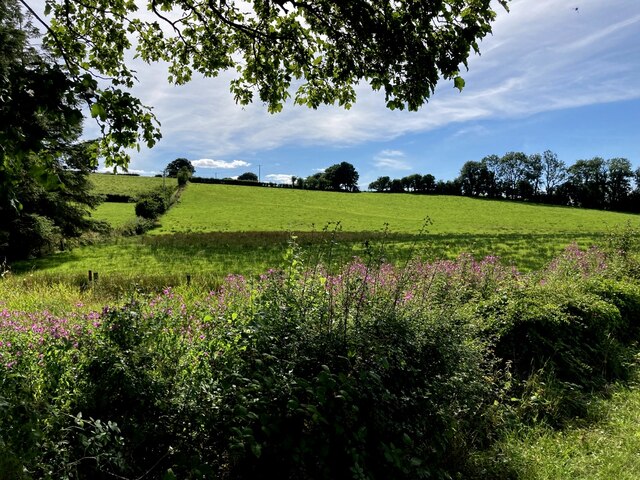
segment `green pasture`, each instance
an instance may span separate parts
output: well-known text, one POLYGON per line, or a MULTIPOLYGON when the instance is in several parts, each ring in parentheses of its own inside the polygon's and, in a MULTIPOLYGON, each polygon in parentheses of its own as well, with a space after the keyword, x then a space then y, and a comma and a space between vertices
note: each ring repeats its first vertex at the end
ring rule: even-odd
POLYGON ((463 253, 470 253, 479 259, 488 255, 498 255, 504 263, 516 265, 522 271, 540 268, 567 245, 575 241, 583 247, 605 240, 602 235, 522 234, 474 235, 464 234, 427 234, 422 236, 406 234, 302 232, 220 232, 216 233, 186 233, 120 238, 107 242, 79 247, 40 259, 14 265, 14 272, 28 275, 33 280, 51 283, 68 281, 80 285, 86 280, 88 270, 100 272, 101 287, 116 294, 135 285, 145 289, 158 289, 166 285, 178 285, 186 282, 186 276, 190 275, 194 283, 211 288, 217 287, 227 274, 259 275, 269 269, 284 265, 284 256, 294 236, 302 261, 311 266, 319 262, 337 266, 355 257, 382 259, 395 263, 401 263, 416 255, 429 260, 454 258, 463 253))
POLYGON ((544 205, 462 197, 364 193, 356 194, 286 189, 199 184, 190 184, 177 204, 161 219, 161 227, 154 230, 154 234, 205 232, 296 231, 309 231, 321 228, 329 222, 340 222, 342 229, 349 232, 379 231, 387 224, 390 232, 417 233, 427 216, 433 222, 427 230, 432 233, 449 235, 456 234, 498 235, 503 234, 597 234, 629 221, 640 226, 640 218, 636 215, 544 205))
POLYGON ((97 174, 90 175, 90 179, 94 186, 95 193, 102 194, 109 194, 126 195, 132 197, 136 197, 163 185, 163 180, 167 186, 173 186, 177 183, 175 179, 166 179, 155 177, 149 177, 122 175, 104 174, 97 174))
POLYGON ((135 219, 135 203, 126 203, 104 202, 97 207, 91 214, 93 219, 105 221, 110 224, 114 228, 119 228, 123 226, 128 222, 135 219))
MULTIPOLYGON (((184 282, 188 274, 195 281, 208 285, 216 285, 229 273, 253 275, 280 266, 294 231, 301 251, 309 264, 319 261, 338 264, 355 256, 366 257, 369 253, 397 264, 416 254, 428 260, 455 258, 462 253, 469 253, 479 258, 492 254, 524 271, 540 268, 571 242, 575 242, 584 247, 603 242, 607 234, 626 225, 640 227, 640 216, 582 209, 459 197, 361 193, 357 194, 221 185, 189 184, 178 202, 160 220, 160 227, 143 236, 126 238, 118 237, 96 244, 82 246, 44 258, 13 265, 13 271, 53 281, 73 279, 75 283, 83 281, 88 270, 101 272, 103 281, 129 285, 133 283, 159 286, 184 282)), ((107 221, 116 228, 135 218, 133 204, 104 203, 92 215, 107 221)), ((153 179, 140 177, 93 175, 119 181, 119 189, 131 185, 130 191, 153 179)))

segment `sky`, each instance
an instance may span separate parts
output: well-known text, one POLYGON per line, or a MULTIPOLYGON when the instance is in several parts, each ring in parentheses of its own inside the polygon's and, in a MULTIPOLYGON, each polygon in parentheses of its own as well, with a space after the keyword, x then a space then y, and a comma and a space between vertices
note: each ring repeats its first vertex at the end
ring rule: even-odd
POLYGON ((305 177, 341 161, 351 162, 359 173, 361 189, 383 174, 396 179, 413 173, 428 174, 444 180, 456 178, 464 162, 511 151, 521 151, 530 154, 551 150, 569 165, 579 159, 624 157, 640 167, 640 0, 512 0, 509 13, 497 5, 493 33, 480 43, 481 55, 470 58, 468 71, 461 72, 467 84, 461 93, 449 82, 440 82, 432 99, 417 112, 387 110, 382 93, 374 92, 365 84, 358 86, 356 104, 349 110, 330 105, 314 110, 288 103, 279 114, 269 114, 261 102, 244 107, 236 105, 229 91, 230 73, 224 72, 215 79, 196 78, 185 86, 173 86, 162 80, 167 77, 164 65, 137 65, 139 83, 132 92, 150 106, 161 123, 163 139, 152 149, 134 153, 128 171, 148 175, 158 174, 174 158, 184 157, 194 162, 197 177, 234 177, 248 171, 258 173, 262 181, 290 181, 291 176, 305 177))

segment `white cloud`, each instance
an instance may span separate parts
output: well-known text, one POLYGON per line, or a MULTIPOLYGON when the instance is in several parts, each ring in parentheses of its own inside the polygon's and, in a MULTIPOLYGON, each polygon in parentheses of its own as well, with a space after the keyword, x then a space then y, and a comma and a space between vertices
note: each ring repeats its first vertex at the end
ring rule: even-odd
POLYGON ((251 164, 242 160, 234 160, 230 162, 222 160, 206 159, 201 159, 197 160, 192 160, 191 163, 196 167, 201 168, 224 169, 231 169, 250 166, 251 164))
MULTIPOLYGON (((121 174, 135 174, 143 176, 152 176, 163 173, 162 172, 153 170, 134 169, 130 168, 125 171, 119 167, 116 173, 121 174)), ((113 167, 101 167, 97 169, 97 173, 113 173, 114 170, 113 167)))
POLYGON ((406 161, 404 152, 397 150, 383 150, 374 156, 374 165, 380 168, 398 170, 409 170, 413 167, 406 161))
MULTIPOLYGON (((194 166, 205 168, 236 168, 250 165, 211 159, 238 155, 248 156, 281 147, 330 146, 349 146, 372 142, 386 141, 408 134, 424 132, 458 123, 462 133, 466 122, 487 119, 521 118, 542 112, 640 98, 640 52, 638 0, 581 1, 578 12, 569 4, 555 0, 512 0, 509 14, 496 4, 497 18, 493 26, 494 33, 480 42, 481 55, 469 59, 469 72, 462 71, 467 85, 461 94, 448 82, 441 82, 430 102, 417 112, 386 110, 383 94, 372 91, 364 82, 356 87, 358 98, 351 110, 326 105, 314 110, 287 104, 281 113, 272 116, 260 102, 244 107, 236 105, 229 91, 229 81, 237 76, 235 72, 223 72, 215 79, 195 78, 186 86, 172 86, 157 80, 166 77, 166 64, 135 65, 142 83, 133 90, 147 104, 151 105, 162 124, 163 139, 153 151, 134 156, 136 166, 149 170, 176 157, 176 150, 181 149, 180 156, 203 159, 194 161, 194 166)), ((403 157, 381 152, 373 159, 378 166, 407 170, 411 168, 403 157)))
POLYGON ((268 181, 276 183, 291 184, 292 176, 293 175, 287 174, 270 174, 265 176, 265 177, 268 181))

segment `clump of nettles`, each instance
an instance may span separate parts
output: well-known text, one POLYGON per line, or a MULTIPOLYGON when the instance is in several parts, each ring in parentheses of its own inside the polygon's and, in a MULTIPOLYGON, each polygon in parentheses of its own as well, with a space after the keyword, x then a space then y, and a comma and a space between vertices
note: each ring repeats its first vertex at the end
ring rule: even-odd
POLYGON ((591 396, 605 391, 610 382, 627 379, 640 310, 640 281, 625 266, 632 254, 570 246, 544 270, 525 276, 491 256, 479 261, 467 255, 452 261, 427 262, 416 259, 399 268, 372 258, 355 260, 342 268, 307 262, 293 244, 282 267, 254 279, 231 275, 218 290, 199 295, 192 289, 167 289, 152 297, 140 297, 126 307, 60 318, 48 313, 0 311, 0 409, 0 456, 16 479, 25 471, 32 477, 69 478, 116 475, 130 479, 148 475, 158 478, 251 478, 272 476, 298 478, 418 478, 487 475, 487 466, 468 461, 475 452, 486 450, 504 429, 525 423, 557 425, 584 413, 591 396))

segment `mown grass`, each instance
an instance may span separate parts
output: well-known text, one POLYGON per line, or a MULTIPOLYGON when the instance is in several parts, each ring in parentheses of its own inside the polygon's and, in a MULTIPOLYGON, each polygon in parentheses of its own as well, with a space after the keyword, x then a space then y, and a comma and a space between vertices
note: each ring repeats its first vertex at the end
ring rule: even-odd
POLYGON ((161 219, 161 227, 152 232, 156 234, 202 232, 274 231, 309 231, 331 222, 340 222, 343 230, 351 232, 378 231, 387 223, 391 232, 415 233, 427 217, 434 223, 428 228, 431 233, 450 234, 575 234, 582 235, 600 232, 628 221, 640 226, 640 218, 635 215, 553 206, 493 200, 474 199, 462 197, 362 193, 358 194, 218 185, 190 184, 178 204, 161 219))
MULTIPOLYGON (((163 186, 163 179, 156 177, 129 176, 125 175, 98 174, 91 174, 90 179, 94 186, 95 193, 100 194, 110 194, 123 195, 135 197, 159 187, 163 186)), ((164 179, 167 185, 175 185, 176 179, 164 179)))
POLYGON ((118 228, 122 227, 129 222, 135 219, 135 203, 126 203, 106 202, 101 204, 93 211, 91 213, 92 218, 105 221, 110 224, 112 228, 118 228))

